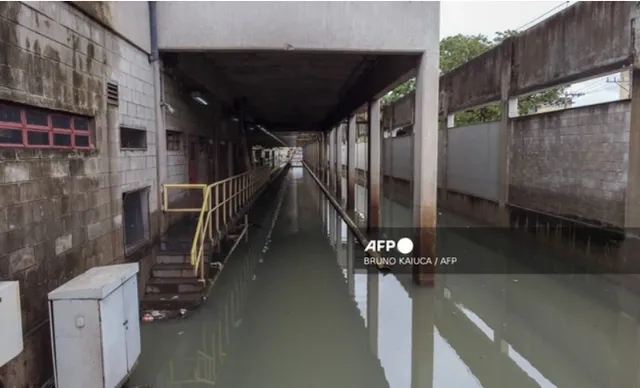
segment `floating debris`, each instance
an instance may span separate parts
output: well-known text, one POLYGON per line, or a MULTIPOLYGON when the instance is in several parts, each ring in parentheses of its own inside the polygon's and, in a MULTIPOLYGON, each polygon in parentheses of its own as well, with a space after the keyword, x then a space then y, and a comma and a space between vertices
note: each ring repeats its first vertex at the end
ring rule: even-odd
POLYGON ((149 315, 148 313, 144 315, 142 319, 144 323, 145 322, 151 322, 155 319, 154 318, 150 313, 149 315))

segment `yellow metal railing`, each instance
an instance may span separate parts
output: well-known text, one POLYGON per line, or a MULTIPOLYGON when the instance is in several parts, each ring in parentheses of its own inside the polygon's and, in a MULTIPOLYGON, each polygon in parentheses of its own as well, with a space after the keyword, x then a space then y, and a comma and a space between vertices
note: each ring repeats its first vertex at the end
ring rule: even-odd
POLYGON ((205 256, 205 246, 208 239, 212 247, 221 240, 224 235, 229 232, 230 223, 244 206, 254 195, 282 166, 275 168, 263 167, 218 181, 208 185, 204 184, 165 184, 163 192, 163 211, 168 212, 186 212, 199 213, 197 224, 190 252, 190 259, 196 274, 199 274, 201 282, 205 278, 203 261, 205 256), (201 207, 177 207, 173 208, 169 205, 169 189, 196 190, 202 190, 201 207))

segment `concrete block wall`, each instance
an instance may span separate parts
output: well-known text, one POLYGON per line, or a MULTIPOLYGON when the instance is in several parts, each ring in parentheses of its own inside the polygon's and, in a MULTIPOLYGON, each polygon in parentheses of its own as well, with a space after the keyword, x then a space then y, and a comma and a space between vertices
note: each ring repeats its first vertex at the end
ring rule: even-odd
POLYGON ((625 193, 627 182, 630 118, 630 101, 620 101, 609 103, 517 118, 513 122, 512 153, 510 165, 509 203, 540 211, 599 222, 616 227, 624 227, 625 193))
MULTIPOLYGON (((92 150, 19 149, 0 148, 0 280, 16 280, 20 282, 24 340, 24 351, 0 370, 0 386, 39 388, 53 376, 46 293, 93 266, 124 262, 122 193, 149 187, 149 224, 150 243, 155 238, 160 215, 157 181, 157 158, 154 78, 147 51, 128 42, 145 42, 143 30, 132 28, 117 34, 112 30, 118 23, 102 20, 100 24, 68 2, 0 2, 0 102, 11 102, 91 117, 92 150), (146 131, 147 148, 142 150, 121 150, 120 145, 120 125, 146 131), (107 104, 106 87, 107 81, 117 81, 120 102, 116 108, 107 104), (134 34, 125 40, 120 35, 134 34)), ((210 131, 210 121, 178 110, 178 120, 186 130, 210 131), (198 125, 196 117, 203 121, 207 125, 198 125)), ((111 14, 123 19, 140 18, 143 24, 149 22, 146 4, 135 5, 135 14, 99 12, 102 16, 111 14)), ((89 11, 102 7, 119 7, 113 3, 88 2, 89 11)), ((180 108, 180 99, 168 93, 173 105, 180 108)), ((160 150, 161 161, 165 150, 160 150)))
POLYGON ((109 176, 108 134, 105 93, 109 70, 118 66, 108 51, 125 44, 67 4, 42 2, 28 3, 0 3, 0 100, 69 112, 93 117, 93 150, 76 151, 21 149, 0 149, 0 278, 20 281, 25 351, 0 369, 0 380, 8 387, 39 387, 53 375, 50 348, 47 302, 47 293, 90 267, 121 261, 122 232, 118 199, 113 197, 109 186, 118 186, 117 175, 109 176))

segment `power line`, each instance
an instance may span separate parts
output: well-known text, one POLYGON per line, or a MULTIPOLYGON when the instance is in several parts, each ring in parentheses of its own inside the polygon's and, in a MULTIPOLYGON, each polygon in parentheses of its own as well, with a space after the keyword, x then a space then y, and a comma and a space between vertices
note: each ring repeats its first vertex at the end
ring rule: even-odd
POLYGON ((571 1, 566 1, 554 7, 545 13, 541 15, 527 23, 516 29, 516 31, 520 31, 522 29, 539 20, 550 13, 563 6, 567 7, 570 2, 571 1))

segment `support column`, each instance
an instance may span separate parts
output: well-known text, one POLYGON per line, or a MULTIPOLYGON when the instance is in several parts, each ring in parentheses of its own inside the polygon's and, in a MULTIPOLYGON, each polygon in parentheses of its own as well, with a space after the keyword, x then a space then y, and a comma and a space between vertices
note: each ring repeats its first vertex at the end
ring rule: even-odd
MULTIPOLYGON (((414 208, 413 217, 413 227, 416 228, 415 233, 414 247, 415 256, 424 257, 435 257, 435 234, 437 207, 437 196, 438 106, 439 86, 438 49, 423 54, 418 67, 416 82, 414 132, 413 136, 414 154, 413 184, 414 182, 413 203, 414 208)), ((434 267, 430 265, 417 265, 413 267, 414 283, 421 285, 434 285, 434 267)))
POLYGON ((367 325, 370 349, 374 356, 378 357, 378 339, 379 295, 379 283, 380 279, 378 271, 370 271, 367 276, 367 325))
MULTIPOLYGON (((630 86, 631 106, 629 136, 627 184, 625 199, 625 208, 624 219, 625 239, 623 247, 623 255, 627 273, 638 267, 637 253, 640 248, 640 53, 640 28, 631 29, 631 41, 635 43, 632 52, 634 53, 633 64, 629 77, 631 81, 630 86)), ((640 20, 640 12, 636 9, 631 16, 637 27, 640 20)))
POLYGON ((435 316, 435 289, 414 289, 412 292, 412 307, 411 311, 412 325, 412 345, 411 353, 412 357, 411 372, 411 388, 432 388, 434 377, 434 338, 435 316))
POLYGON ((318 176, 321 182, 324 182, 326 169, 325 162, 326 155, 325 142, 325 134, 326 133, 322 132, 319 135, 319 167, 318 176))
POLYGON ((356 175, 356 139, 357 133, 356 114, 349 117, 347 132, 348 139, 347 144, 347 204, 346 209, 347 213, 355 210, 355 197, 356 175))
POLYGON ((328 183, 327 185, 330 192, 334 190, 335 164, 335 147, 333 146, 334 142, 334 138, 335 132, 333 127, 328 134, 329 138, 328 147, 329 156, 328 177, 328 183))
POLYGON ((501 59, 501 117, 500 124, 499 141, 498 188, 498 199, 501 217, 503 226, 508 226, 509 220, 506 207, 509 196, 509 172, 511 141, 511 122, 510 118, 517 116, 517 99, 510 98, 512 67, 511 58, 512 42, 508 41, 510 48, 501 59))
POLYGON ((336 141, 335 145, 336 149, 336 169, 337 173, 336 188, 336 198, 342 207, 344 206, 342 194, 343 168, 342 146, 343 142, 344 132, 344 124, 340 123, 337 127, 336 131, 336 141))
POLYGON ((381 185, 380 181, 381 171, 381 141, 380 118, 380 99, 374 99, 368 103, 368 177, 367 181, 368 187, 368 201, 367 224, 368 230, 371 231, 380 226, 380 201, 381 185))

